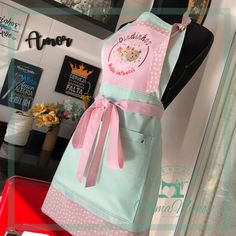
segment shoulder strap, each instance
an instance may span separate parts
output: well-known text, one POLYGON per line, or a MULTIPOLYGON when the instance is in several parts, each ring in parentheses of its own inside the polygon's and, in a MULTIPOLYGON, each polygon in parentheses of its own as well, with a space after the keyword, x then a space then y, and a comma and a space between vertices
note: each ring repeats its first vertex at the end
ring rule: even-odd
POLYGON ((181 32, 185 30, 187 26, 191 23, 191 20, 189 16, 187 10, 183 15, 181 23, 177 23, 173 24, 172 28, 171 37, 175 36, 178 32, 181 32))
POLYGON ((173 24, 172 27, 171 34, 167 51, 161 75, 160 81, 159 88, 157 92, 157 96, 158 96, 160 100, 163 95, 168 83, 175 66, 179 56, 185 36, 186 31, 186 27, 190 24, 191 20, 187 12, 185 12, 182 18, 182 22, 180 23, 173 24))

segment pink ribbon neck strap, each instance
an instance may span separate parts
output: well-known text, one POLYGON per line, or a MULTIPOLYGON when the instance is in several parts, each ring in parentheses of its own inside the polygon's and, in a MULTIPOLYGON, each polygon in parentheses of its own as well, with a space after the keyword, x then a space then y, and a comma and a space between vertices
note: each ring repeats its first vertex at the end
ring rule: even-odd
POLYGON ((173 24, 172 33, 171 32, 171 37, 175 36, 179 31, 181 32, 185 30, 187 26, 191 23, 191 19, 188 14, 188 12, 185 12, 183 15, 181 23, 177 23, 173 24))
POLYGON ((88 187, 96 185, 96 181, 101 161, 103 149, 107 134, 109 129, 109 136, 107 150, 107 165, 111 168, 117 169, 122 168, 124 164, 124 160, 122 147, 120 137, 118 108, 119 108, 126 112, 133 112, 148 116, 151 116, 160 119, 164 109, 156 105, 148 104, 140 102, 128 100, 123 100, 114 102, 101 96, 98 96, 95 101, 86 111, 81 118, 72 138, 72 146, 75 148, 83 148, 81 153, 77 175, 78 180, 81 182, 87 168, 87 175, 85 187, 88 187), (98 137, 96 142, 97 135, 98 137))

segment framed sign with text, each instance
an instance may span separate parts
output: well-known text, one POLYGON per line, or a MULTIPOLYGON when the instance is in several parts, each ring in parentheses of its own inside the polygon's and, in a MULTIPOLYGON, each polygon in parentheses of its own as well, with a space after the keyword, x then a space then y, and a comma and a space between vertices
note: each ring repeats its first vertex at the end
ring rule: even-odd
POLYGON ((100 68, 91 65, 76 59, 72 58, 68 56, 65 56, 64 60, 56 86, 55 91, 74 97, 79 98, 83 95, 93 96, 99 76, 100 72, 100 68))
POLYGON ((0 45, 17 50, 21 39, 22 35, 28 16, 28 14, 16 8, 10 6, 4 3, 0 2, 0 45))
POLYGON ((24 62, 16 59, 12 59, 2 88, 0 96, 0 104, 15 108, 19 110, 26 111, 32 106, 33 101, 39 82, 42 73, 42 69, 33 65, 24 62))

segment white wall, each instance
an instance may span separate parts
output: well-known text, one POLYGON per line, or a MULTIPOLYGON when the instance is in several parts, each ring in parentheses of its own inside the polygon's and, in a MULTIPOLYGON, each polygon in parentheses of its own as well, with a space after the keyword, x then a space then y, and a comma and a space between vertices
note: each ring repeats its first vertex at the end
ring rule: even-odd
MULTIPOLYGON (((15 58, 40 67, 43 68, 43 73, 35 96, 34 103, 39 102, 61 102, 66 98, 73 100, 73 98, 54 91, 55 87, 65 55, 73 57, 93 65, 101 68, 101 63, 100 56, 102 40, 93 36, 71 27, 60 22, 31 10, 9 0, 2 0, 2 2, 22 10, 29 13, 29 17, 25 29, 19 49, 15 51, 4 47, 0 45, 0 89, 2 88, 11 58, 15 58), (44 37, 51 37, 53 38, 57 36, 64 35, 74 40, 72 44, 68 49, 65 45, 56 47, 46 46, 40 51, 34 47, 31 49, 25 41, 31 31, 37 31, 44 37)), ((148 8, 149 1, 139 1, 141 0, 134 1, 128 0, 125 1, 123 10, 117 27, 123 23, 136 18, 143 10, 148 8), (126 9, 129 13, 133 14, 127 14, 126 9)), ((70 137, 76 123, 70 121, 62 122, 62 126, 60 130, 59 136, 66 137, 70 137)), ((7 122, 15 109, 0 105, 0 120, 7 122)), ((77 103, 81 103, 80 101, 76 99, 77 103)), ((100 77, 101 79, 102 74, 101 72, 100 77)), ((35 126, 34 129, 38 129, 35 126)))
MULTIPOLYGON (((16 51, 0 46, 0 88, 2 87, 9 64, 11 58, 15 58, 40 67, 43 68, 43 71, 37 91, 35 96, 34 103, 39 102, 61 102, 67 97, 73 100, 73 98, 54 91, 55 87, 65 55, 70 56, 101 68, 100 53, 101 40, 97 38, 48 17, 33 11, 11 1, 7 0, 1 1, 10 5, 30 13, 25 29, 19 49, 16 51), (28 44, 25 40, 31 31, 37 31, 44 37, 50 37, 54 38, 57 36, 65 35, 73 39, 71 47, 67 48, 65 45, 56 47, 46 46, 40 51, 35 48, 29 48, 28 44)), ((8 121, 10 116, 14 109, 0 105, 0 120, 8 121)), ((73 128, 73 122, 65 122, 64 126, 66 127, 60 129, 60 136, 69 137, 73 128)))

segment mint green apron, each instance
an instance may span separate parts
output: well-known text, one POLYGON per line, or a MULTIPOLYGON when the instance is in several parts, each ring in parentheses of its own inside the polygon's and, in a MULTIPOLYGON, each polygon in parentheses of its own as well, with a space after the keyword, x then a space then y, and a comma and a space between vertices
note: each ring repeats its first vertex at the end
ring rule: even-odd
MULTIPOLYGON (((59 192, 75 204, 82 207, 102 219, 125 230, 132 232, 144 232, 149 230, 158 196, 159 187, 161 182, 161 165, 162 153, 160 113, 156 115, 149 115, 154 113, 155 107, 163 112, 161 99, 179 55, 185 34, 185 24, 170 25, 150 12, 144 12, 134 22, 127 25, 104 41, 102 52, 102 65, 103 73, 102 84, 99 91, 99 95, 103 100, 99 103, 98 99, 87 114, 87 121, 76 130, 66 149, 52 182, 51 187, 42 208, 45 213, 70 232, 74 232, 71 225, 65 223, 60 217, 61 213, 55 214, 48 209, 63 203, 57 197, 53 198, 54 192, 59 192), (101 145, 99 143, 103 127, 99 125, 98 130, 94 131, 95 117, 100 115, 101 123, 105 123, 105 115, 106 108, 105 102, 112 107, 110 112, 118 113, 119 131, 112 127, 113 116, 109 116, 107 120, 109 128, 106 134, 105 143, 101 145), (96 145, 100 145, 101 153, 96 156, 96 145), (98 161, 93 165, 97 168, 92 168, 94 155, 98 161), (147 107, 154 107, 153 112, 148 113, 147 107), (91 139, 89 148, 84 151, 83 145, 88 146, 91 139), (113 138, 113 132, 116 132, 118 138, 113 138), (113 154, 107 150, 115 148, 113 154), (83 148, 78 148, 80 141, 83 148), (84 133, 80 130, 86 126, 84 133), (80 160, 82 154, 85 161, 80 160), (93 180, 89 185, 89 178, 93 180), (84 136, 82 141, 77 140, 84 136), (109 161, 114 164, 113 168, 109 161), (91 134, 96 133, 96 137, 91 134), (114 139, 111 143, 109 139, 114 139), (121 152, 120 156, 117 152, 121 152), (80 166, 84 165, 84 169, 80 166), (93 174, 97 171, 97 175, 93 174)), ((67 207, 64 213, 69 219, 73 207, 67 207)), ((72 222, 80 222, 79 217, 72 222)))

